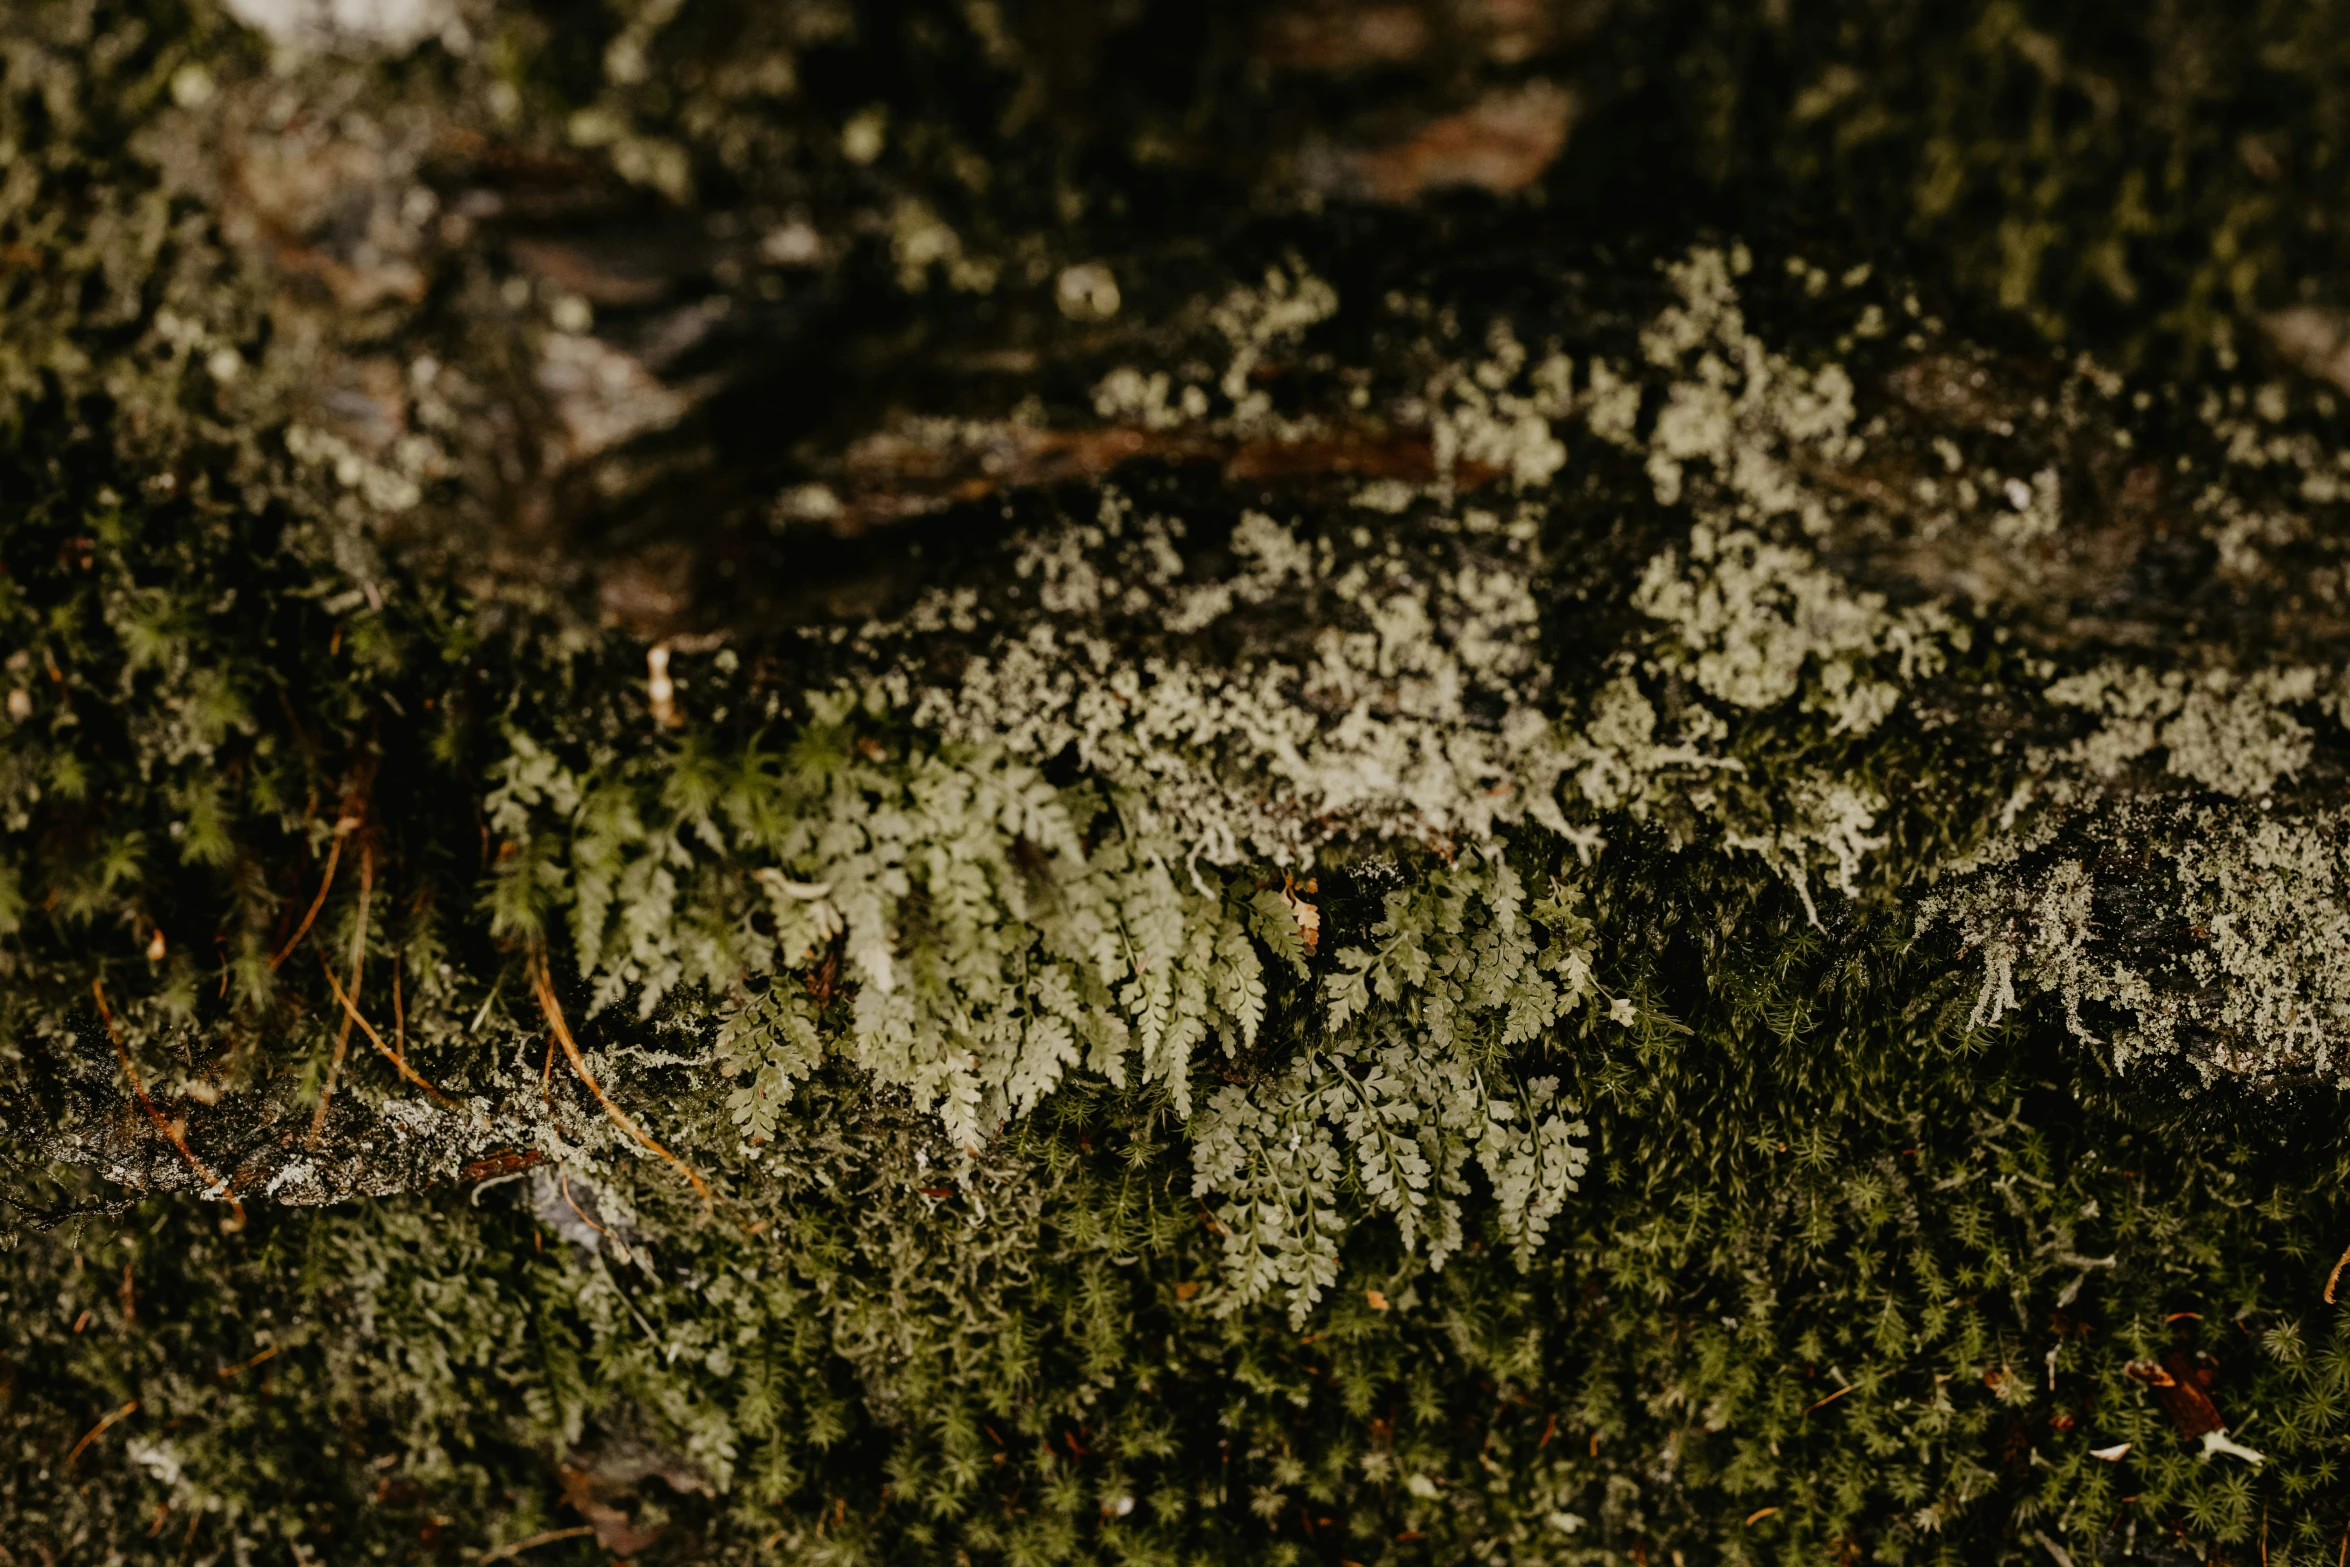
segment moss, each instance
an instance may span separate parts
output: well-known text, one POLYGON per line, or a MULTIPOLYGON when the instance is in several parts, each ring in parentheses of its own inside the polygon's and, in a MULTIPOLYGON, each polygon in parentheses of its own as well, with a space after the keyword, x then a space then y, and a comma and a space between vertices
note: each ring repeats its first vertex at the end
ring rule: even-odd
MULTIPOLYGON (((2083 1542, 2148 1518, 2196 1519, 2212 1540, 2251 1543, 2267 1505, 2272 1553, 2293 1559, 2329 1548, 2343 1359, 2323 1318, 2298 1305, 2326 1264, 2307 1241, 2340 1213, 2297 1153, 2263 1158, 2226 1128, 2157 1137, 2037 1087, 2036 1048, 2021 1036, 1952 1052, 1963 988, 1927 984, 1886 945, 1828 946, 1762 881, 1760 926, 1727 943, 1701 917, 1729 888, 1655 866, 1645 907, 1601 910, 1601 926, 1653 953, 1642 1014, 1693 1030, 1603 1029, 1559 1062, 1592 1122, 1591 1180, 1523 1274, 1480 1227, 1440 1274, 1376 1231, 1352 1240, 1309 1335, 1245 1311, 1220 1318, 1197 1289, 1218 1243, 1154 1175, 1164 1137, 1113 1097, 1076 1093, 937 1196, 942 1149, 922 1121, 826 1080, 789 1116, 785 1160, 737 1191, 738 1222, 711 1225, 668 1177, 614 1170, 587 1212, 634 1212, 630 1260, 573 1244, 518 1184, 426 1201, 268 1214, 226 1239, 185 1201, 147 1208, 119 1247, 103 1219, 19 1247, 9 1288, 40 1301, 12 1358, 21 1441, 11 1511, 63 1546, 94 1535, 137 1549, 160 1501, 200 1555, 276 1536, 407 1558, 425 1544, 514 1539, 564 1522, 550 1453, 589 1473, 640 1443, 687 1489, 645 1478, 601 1493, 639 1527, 664 1510, 671 1554, 923 1557, 941 1550, 1280 1556, 1305 1538, 1402 1560, 1484 1547, 1546 1560, 1615 1543, 1795 1560, 1845 1541, 1895 1560, 1996 1551, 2012 1519, 2083 1542), (2212 1397, 2266 1465, 2197 1462, 2121 1366, 2175 1345, 2220 1367, 2212 1397), (36 1475, 100 1413, 138 1397, 142 1409, 81 1458, 123 1478, 78 1492, 36 1475), (1844 1030, 1882 1030, 1887 992, 1908 998, 1921 1055, 1837 1049, 1844 1030), (309 1432, 325 1467, 255 1465, 282 1433, 309 1432), (122 1325, 121 1263, 132 1263, 134 1322, 122 1325), (2116 1467, 2086 1454, 2125 1441, 2136 1456, 2116 1467)), ((690 1151, 723 1167, 724 1138, 690 1151)))
MULTIPOLYGON (((1423 18, 1460 67, 1396 89, 1439 145, 1487 123, 1458 103, 1580 104, 1573 136, 1522 205, 1446 196, 1410 211, 1334 202, 1306 153, 1418 146, 1239 16, 774 6, 479 14, 370 66, 276 58, 206 17, 44 9, 7 56, 9 293, 0 754, 0 1103, 12 1128, 2 1511, 57 1558, 424 1561, 527 1545, 537 1560, 1961 1561, 2138 1550, 2318 1560, 2337 1539, 2349 1357, 2324 1273, 2339 1226, 2339 636, 2302 608, 2341 596, 2329 392, 2243 375, 2172 387, 2102 367, 2184 343, 2232 353, 2217 301, 2263 306, 2324 248, 2223 177, 2132 185, 2131 160, 2217 146, 2196 91, 2251 114, 2269 66, 2193 19, 2115 19, 2143 55, 2000 9, 1963 26, 1881 5, 1684 27, 1686 7, 1623 5, 1586 45, 1423 18), (1580 233, 1615 168, 1655 181, 1661 236, 1605 250, 1580 233), (1756 221, 1751 248, 1697 230, 1792 198, 1810 221, 1866 200, 1870 250, 1756 221), (2230 1447, 2201 1444, 2147 1384, 2205 1385, 2230 1447), (1660 118, 1622 66, 1683 83, 1660 118)), ((2306 166, 2248 140, 2323 216, 2330 181, 2319 114, 2306 166)))

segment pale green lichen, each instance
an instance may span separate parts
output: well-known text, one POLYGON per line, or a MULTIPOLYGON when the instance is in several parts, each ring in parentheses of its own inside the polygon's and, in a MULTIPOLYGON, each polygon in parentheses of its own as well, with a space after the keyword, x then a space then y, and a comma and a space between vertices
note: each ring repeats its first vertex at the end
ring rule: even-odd
POLYGON ((2059 995, 2069 1032, 2104 1049, 2117 1072, 2151 1061, 2185 1060, 2206 1078, 2343 1077, 2348 1013, 2340 978, 2350 957, 2350 884, 2338 872, 2345 824, 2333 811, 2275 808, 2275 797, 2310 766, 2335 686, 2312 667, 2161 672, 2110 661, 2047 685, 2039 695, 2054 710, 2092 714, 2097 727, 2064 745, 2031 747, 2021 759, 2021 779, 1993 834, 1973 853, 1953 863, 1960 884, 1920 905, 1921 928, 1947 924, 1985 965, 1970 1026, 1990 1026, 2019 1004, 2019 984, 2059 995))
POLYGON ((2161 750, 2166 771, 2219 793, 2245 798, 2260 797, 2305 768, 2311 756, 2312 731, 2287 709, 2312 702, 2318 693, 2319 671, 2305 667, 2260 671, 2244 677, 2219 668, 2193 675, 2177 670, 2162 673, 2110 663, 2051 684, 2043 694, 2050 703, 2098 714, 2101 727, 2054 755, 2035 759, 2042 769, 2075 770, 2096 781, 2110 781, 2139 759, 2161 750))
POLYGON ((2006 510, 1995 513, 1990 528, 1995 539, 2014 550, 2055 535, 2062 528, 2062 509, 2059 476, 2055 468, 2042 468, 2028 480, 1987 474, 1986 489, 1999 495, 2007 504, 2006 510))
MULTIPOLYGON (((1093 524, 1027 542, 1017 562, 1045 614, 1027 624, 998 611, 992 650, 969 662, 955 683, 910 692, 914 721, 957 742, 997 744, 1039 761, 1068 752, 1113 785, 1135 791, 1139 808, 1212 864, 1257 857, 1288 864, 1341 831, 1366 830, 1409 837, 1486 836, 1499 821, 1557 818, 1551 789, 1564 763, 1540 702, 1551 681, 1536 651, 1534 522, 1470 510, 1446 528, 1463 546, 1452 562, 1303 538, 1263 512, 1245 513, 1229 538, 1239 569, 1225 580, 1202 582, 1185 577, 1180 519, 1134 515, 1113 498, 1093 524), (1110 636, 1071 625, 1072 617, 1105 611, 1134 617, 1185 640, 1263 605, 1316 604, 1320 629, 1300 654, 1215 662, 1173 647, 1139 656, 1110 636)), ((878 653, 903 628, 877 624, 861 640, 878 653)))
MULTIPOLYGON (((1645 812, 1663 796, 1677 796, 1719 822, 1726 848, 1757 854, 1788 878, 1816 922, 1809 878, 1816 870, 1849 895, 1867 856, 1886 844, 1875 828, 1886 802, 1872 787, 1818 771, 1770 780, 1771 807, 1756 813, 1748 796, 1708 780, 1742 770, 1725 746, 1752 717, 1787 709, 1824 718, 1828 736, 1867 738, 1971 642, 1968 628, 1937 602, 1897 607, 1819 564, 1803 536, 1826 532, 1835 502, 1809 474, 1857 460, 1852 381, 1838 365, 1807 372, 1748 333, 1734 278, 1749 269, 1745 254, 1700 248, 1666 270, 1673 297, 1641 334, 1645 360, 1668 378, 1644 450, 1656 500, 1692 516, 1686 541, 1649 559, 1630 600, 1657 628, 1639 643, 1635 666, 1654 679, 1688 682, 1674 737, 1658 743, 1654 711, 1635 683, 1621 676, 1607 686, 1568 745, 1581 793, 1592 805, 1645 812)), ((1580 413, 1598 437, 1632 445, 1642 390, 1594 359, 1580 413)))
POLYGON ((2019 1006, 2019 984, 2058 996, 2069 1032, 2103 1050, 2117 1073, 2169 1061, 2186 1061, 2205 1080, 2311 1079, 2350 1087, 2350 817, 2338 811, 2287 814, 2213 805, 2177 811, 2141 802, 2096 825, 2099 833, 2133 837, 2146 847, 2125 878, 2064 856, 2039 869, 1986 876, 1922 904, 1921 925, 1948 923, 1985 966, 1969 1026, 1988 1027, 2019 1006))
POLYGON ((960 293, 987 294, 996 289, 1003 269, 999 260, 969 252, 961 235, 926 202, 915 196, 902 196, 892 205, 888 220, 891 253, 896 264, 898 287, 912 294, 925 291, 934 272, 944 276, 950 288, 960 293))
POLYGON ((1252 382, 1271 354, 1296 344, 1306 332, 1335 313, 1339 297, 1328 283, 1293 262, 1288 268, 1269 268, 1259 286, 1236 286, 1213 303, 1195 303, 1188 316, 1223 341, 1224 367, 1210 379, 1203 366, 1176 373, 1121 364, 1102 375, 1092 388, 1090 402, 1095 414, 1155 432, 1195 424, 1227 435, 1293 437, 1305 428, 1275 415, 1270 393, 1252 382))
POLYGON ((1300 334, 1337 311, 1338 297, 1332 286, 1295 264, 1287 270, 1269 268, 1259 288, 1235 287, 1210 311, 1210 319, 1229 344, 1230 356, 1217 385, 1230 406, 1232 419, 1241 426, 1262 425, 1272 420, 1270 394, 1251 385, 1252 375, 1276 346, 1295 341, 1300 334))
POLYGON ((1891 611, 1882 595, 1856 590, 1797 546, 1774 544, 1750 530, 1721 531, 1703 519, 1692 527, 1686 552, 1666 551, 1650 561, 1633 596, 1634 606, 1669 627, 1670 642, 1654 656, 1666 667, 1684 671, 1709 696, 1737 708, 1768 709, 1803 692, 1802 708, 1831 718, 1830 732, 1864 735, 1876 728, 1900 701, 1900 686, 1939 673, 1951 644, 1964 645, 1965 633, 1949 614, 1932 605, 1891 611), (1879 659, 1890 659, 1891 680, 1874 675, 1879 659))
MULTIPOLYGON (((1857 590, 1779 531, 1824 532, 1833 502, 1806 473, 1857 459, 1851 379, 1836 365, 1805 371, 1749 334, 1734 283, 1744 258, 1702 248, 1666 270, 1673 297, 1641 335, 1648 368, 1666 375, 1644 449, 1658 500, 1692 514, 1687 542, 1650 560, 1632 603, 1658 625, 1634 656, 1650 679, 1686 679, 1723 711, 1688 702, 1667 738, 1636 683, 1610 684, 1582 727, 1549 728, 1536 715, 1551 678, 1532 650, 1534 550, 1574 420, 1612 444, 1636 443, 1645 385, 1592 357, 1578 393, 1574 363, 1555 351, 1535 360, 1504 322, 1490 326, 1481 358, 1437 371, 1424 402, 1439 479, 1436 525, 1499 555, 1447 571, 1372 553, 1350 558, 1250 513, 1231 536, 1242 569, 1225 581, 1185 578, 1181 520, 1104 511, 1098 522, 1029 541, 1019 563, 1049 619, 1005 626, 955 686, 917 696, 918 721, 965 742, 1003 742, 1031 758, 1067 753, 1140 791, 1215 864, 1255 855, 1291 860, 1332 830, 1479 836, 1526 815, 1595 848, 1598 828, 1564 821, 1552 788, 1571 775, 1585 807, 1642 812, 1672 794, 1721 819, 1732 847, 1762 855, 1809 897, 1811 868, 1850 892, 1884 802, 1866 787, 1798 777, 1759 818, 1705 781, 1739 766, 1722 750, 1739 715, 1782 708, 1823 716, 1830 736, 1868 737, 1969 638, 1966 628, 1935 603, 1893 608, 1882 594, 1857 590), (1107 612, 1156 617, 1163 630, 1189 638, 1252 606, 1325 598, 1354 628, 1324 631, 1311 660, 1262 658, 1226 668, 1173 652, 1140 656, 1061 624, 1107 612), (1461 463, 1500 470, 1525 497, 1511 523, 1443 499, 1461 463), (1500 721, 1471 721, 1477 695, 1501 705, 1500 721)), ((1215 313, 1244 371, 1257 342, 1304 329, 1336 306, 1324 287, 1272 275, 1264 291, 1232 295, 1215 313)), ((1097 388, 1097 406, 1154 427, 1177 421, 1165 378, 1116 371, 1097 388)), ((1383 480, 1361 502, 1390 512, 1414 503, 1412 487, 1383 480)), ((2053 515, 2053 480, 2042 476, 2024 516, 2053 515)), ((954 594, 937 595, 903 624, 938 623, 954 594)))
POLYGON ((1167 371, 1157 370, 1146 373, 1131 366, 1121 366, 1107 373, 1092 390, 1092 406, 1100 417, 1138 425, 1147 430, 1162 431, 1205 418, 1211 410, 1207 392, 1197 384, 1182 384, 1179 390, 1167 371))
POLYGON ((1853 386, 1847 373, 1837 364, 1808 372, 1768 348, 1747 331, 1732 274, 1747 271, 1746 253, 1700 248, 1666 270, 1677 297, 1642 332, 1642 352, 1651 365, 1674 372, 1648 442, 1648 471, 1660 504, 1679 503, 1691 463, 1705 462, 1713 477, 1717 496, 1699 497, 1699 504, 1726 507, 1728 519, 1752 523, 1792 514, 1809 534, 1824 532, 1827 524, 1827 503, 1789 464, 1793 456, 1828 462, 1851 461, 1864 450, 1860 437, 1851 434, 1853 386))
POLYGON ((1573 363, 1567 356, 1553 351, 1529 369, 1529 355, 1505 322, 1496 321, 1488 332, 1486 357, 1472 366, 1449 366, 1432 381, 1429 401, 1434 410, 1430 423, 1434 464, 1440 480, 1450 481, 1463 461, 1499 471, 1523 488, 1548 484, 1566 464, 1568 451, 1552 427, 1574 412, 1573 363))

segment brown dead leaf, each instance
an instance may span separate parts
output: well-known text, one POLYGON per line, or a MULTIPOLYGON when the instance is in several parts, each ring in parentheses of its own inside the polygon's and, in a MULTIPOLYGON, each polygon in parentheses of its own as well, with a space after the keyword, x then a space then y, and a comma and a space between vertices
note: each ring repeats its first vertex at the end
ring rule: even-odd
POLYGON ((2226 1424, 2204 1387, 2205 1380, 2178 1351, 2171 1351, 2160 1364, 2149 1361, 2133 1361, 2124 1368, 2125 1375, 2150 1387, 2183 1437, 2196 1441, 2210 1432, 2224 1432, 2226 1424))
POLYGON ((598 1545, 617 1555, 631 1555, 655 1543, 659 1537, 660 1528, 638 1529, 626 1512, 596 1497, 592 1478, 585 1471, 566 1465, 559 1469, 565 1502, 581 1515, 593 1529, 598 1545))
POLYGON ((1282 893, 1283 900, 1298 927, 1302 946, 1309 957, 1318 951, 1320 919, 1318 908, 1301 896, 1294 885, 1285 884, 1282 893))

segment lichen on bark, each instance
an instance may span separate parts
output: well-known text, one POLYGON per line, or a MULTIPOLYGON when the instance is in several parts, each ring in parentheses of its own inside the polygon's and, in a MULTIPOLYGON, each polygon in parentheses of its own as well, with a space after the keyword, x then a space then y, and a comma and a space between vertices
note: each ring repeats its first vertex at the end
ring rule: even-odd
POLYGON ((2100 10, 2111 36, 2023 7, 1428 6, 313 5, 144 10, 26 0, 0 48, 0 687, 0 1116, 7 1128, 0 1505, 32 1559, 1485 1561, 2319 1559, 2336 1543, 2350 1344, 2326 1270, 2343 1221, 2342 506, 2330 17, 2100 10))

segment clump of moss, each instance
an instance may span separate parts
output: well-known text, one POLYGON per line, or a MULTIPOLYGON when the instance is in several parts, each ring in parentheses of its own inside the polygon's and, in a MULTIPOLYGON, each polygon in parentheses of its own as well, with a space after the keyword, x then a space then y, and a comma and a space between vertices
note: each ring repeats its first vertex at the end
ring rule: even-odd
MULTIPOLYGON (((2086 358, 2045 366, 1957 343, 1902 277, 1674 237, 1655 265, 1595 252, 1493 300, 1464 261, 1368 260, 1407 220, 1357 211, 1177 288, 1129 260, 1181 251, 1065 157, 1093 134, 1010 112, 1093 43, 1040 40, 985 6, 883 25, 814 5, 743 21, 697 5, 445 33, 413 61, 346 76, 90 10, 19 59, 51 95, 285 133, 235 188, 80 117, 8 197, 16 223, 90 173, 70 286, 10 294, 5 309, 60 312, 15 383, 0 629, 11 651, 0 751, 0 1107, 23 1140, 8 1189, 7 1509, 51 1550, 216 1561, 517 1551, 675 1560, 1947 1560, 2195 1546, 2315 1561, 2336 1538, 2347 1359, 2324 1272, 2346 1158, 2318 1088, 2287 1135, 2248 1135, 2246 1087, 2327 1070, 2334 1054, 2338 725, 2324 633, 2246 658, 2327 539, 2331 451, 2271 386, 2155 404, 2086 358), (864 313, 881 348, 823 395, 868 424, 778 457, 832 414, 758 420, 760 346, 864 313), (780 629, 709 586, 831 550, 905 557, 780 629), (2143 1067, 2181 1056, 2209 1069, 2183 1114, 2150 1110, 2143 1067), (972 95, 917 102, 966 32, 984 45, 972 95), (340 227, 291 174, 362 170, 340 227), (708 525, 647 539, 682 476, 708 525), (2211 557, 2234 599, 2158 584, 2211 557), (662 241, 622 256, 579 213, 662 241), (2222 629, 2158 645, 2192 603, 2222 629)), ((1134 157, 1280 208, 1279 157, 1230 163, 1148 94, 1111 113, 1134 157)), ((2009 16, 1943 50, 2064 65, 2066 53, 2009 16)), ((1868 95, 1848 82, 1796 115, 1783 154, 1868 95)), ((2064 328, 2029 255, 2012 303, 2064 328)), ((1484 211, 1450 238, 1515 234, 1527 211, 1484 211)), ((1265 94, 1208 79, 1245 127, 1265 94)), ((1731 24, 1657 57, 1710 60, 1731 24)))

